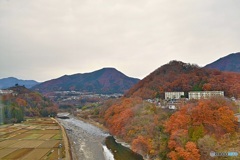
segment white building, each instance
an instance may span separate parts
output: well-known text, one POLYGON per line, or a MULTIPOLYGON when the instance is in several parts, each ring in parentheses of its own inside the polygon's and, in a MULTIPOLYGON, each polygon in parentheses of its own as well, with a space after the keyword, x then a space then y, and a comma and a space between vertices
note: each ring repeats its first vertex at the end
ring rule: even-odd
POLYGON ((216 96, 224 96, 224 91, 192 91, 188 93, 189 97, 189 99, 206 99, 216 96))
POLYGON ((182 95, 183 96, 184 96, 184 92, 165 92, 165 100, 172 99, 180 99, 182 95))
POLYGON ((10 94, 14 92, 11 90, 0 90, 0 95, 10 94))

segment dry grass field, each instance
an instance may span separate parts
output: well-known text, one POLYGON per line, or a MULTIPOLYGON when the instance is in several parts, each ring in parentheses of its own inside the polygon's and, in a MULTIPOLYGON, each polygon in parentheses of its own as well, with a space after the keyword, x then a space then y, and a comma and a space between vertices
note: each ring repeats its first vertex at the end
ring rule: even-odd
POLYGON ((24 122, 19 124, 7 125, 0 125, 0 159, 5 160, 3 159, 9 160, 13 159, 13 160, 17 159, 22 160, 48 160, 65 159, 66 154, 65 151, 65 146, 63 140, 63 134, 61 128, 55 120, 50 118, 38 118, 34 119, 28 119, 24 122))

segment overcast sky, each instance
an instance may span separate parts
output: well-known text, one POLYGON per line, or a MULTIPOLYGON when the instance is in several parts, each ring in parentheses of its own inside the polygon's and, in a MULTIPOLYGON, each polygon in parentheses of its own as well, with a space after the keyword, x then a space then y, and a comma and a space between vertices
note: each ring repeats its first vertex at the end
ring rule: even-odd
POLYGON ((113 67, 131 77, 143 78, 162 65, 167 63, 172 60, 179 60, 188 63, 192 63, 203 66, 231 53, 240 52, 240 0, 127 0, 11 0, 0 0, 0 78, 12 76, 22 79, 33 79, 41 82, 68 74, 91 72, 106 67, 113 67))

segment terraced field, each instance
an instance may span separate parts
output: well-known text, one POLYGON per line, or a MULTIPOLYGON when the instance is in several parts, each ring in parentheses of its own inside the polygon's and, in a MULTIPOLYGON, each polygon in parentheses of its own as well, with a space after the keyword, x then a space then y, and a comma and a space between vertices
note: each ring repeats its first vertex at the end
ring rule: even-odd
POLYGON ((54 159, 52 160, 59 159, 65 159, 66 154, 65 147, 63 140, 63 133, 61 128, 55 120, 50 118, 40 118, 36 119, 29 119, 21 124, 5 125, 0 126, 0 159, 5 159, 10 160, 8 159, 31 160, 49 160, 54 159))

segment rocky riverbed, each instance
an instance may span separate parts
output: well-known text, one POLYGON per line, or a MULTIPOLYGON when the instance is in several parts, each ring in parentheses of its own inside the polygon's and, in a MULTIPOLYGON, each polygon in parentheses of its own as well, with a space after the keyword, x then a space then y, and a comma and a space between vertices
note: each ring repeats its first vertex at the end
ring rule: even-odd
POLYGON ((113 158, 110 151, 105 147, 104 143, 103 145, 105 138, 110 135, 109 134, 90 124, 82 121, 73 117, 69 118, 71 119, 58 119, 58 120, 62 126, 63 125, 66 130, 70 142, 72 154, 73 159, 76 160, 112 160, 113 158))

